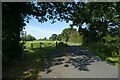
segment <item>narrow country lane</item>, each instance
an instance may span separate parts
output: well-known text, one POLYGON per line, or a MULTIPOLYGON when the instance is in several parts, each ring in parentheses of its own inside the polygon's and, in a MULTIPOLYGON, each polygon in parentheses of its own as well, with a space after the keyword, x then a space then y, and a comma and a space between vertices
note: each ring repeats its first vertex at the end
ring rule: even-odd
POLYGON ((60 52, 58 51, 54 51, 56 52, 50 53, 53 55, 49 55, 48 58, 49 61, 44 64, 43 67, 42 72, 37 75, 40 76, 43 78, 118 78, 118 68, 115 66, 114 66, 106 61, 105 61, 101 59, 97 56, 94 54, 93 54, 87 50, 80 47, 81 46, 76 46, 72 45, 68 47, 69 48, 65 50, 60 52))

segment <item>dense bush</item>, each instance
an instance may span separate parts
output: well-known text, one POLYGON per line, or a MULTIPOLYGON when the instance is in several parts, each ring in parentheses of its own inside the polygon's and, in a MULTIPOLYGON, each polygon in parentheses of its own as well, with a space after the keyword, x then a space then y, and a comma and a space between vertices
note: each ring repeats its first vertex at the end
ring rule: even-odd
POLYGON ((65 43, 61 42, 57 43, 56 42, 56 47, 59 48, 64 48, 69 46, 65 43))
POLYGON ((69 38, 68 42, 81 43, 82 43, 82 35, 78 34, 80 33, 76 31, 72 33, 71 34, 69 38))
POLYGON ((32 41, 37 39, 33 36, 29 34, 30 35, 25 36, 27 37, 23 39, 26 41, 32 41))
POLYGON ((19 60, 22 54, 21 53, 22 53, 22 45, 21 44, 14 44, 14 42, 11 41, 11 42, 9 41, 9 43, 8 44, 3 41, 4 45, 1 46, 4 48, 2 50, 4 52, 4 54, 2 54, 2 61, 3 63, 6 63, 13 60, 16 60, 16 59, 19 60), (9 47, 11 47, 10 49, 9 47), (5 44, 6 44, 6 45, 5 44), (9 45, 8 45, 9 44, 9 45))
POLYGON ((93 43, 85 44, 85 46, 86 46, 91 50, 99 54, 101 54, 108 57, 118 57, 120 54, 120 45, 119 44, 115 44, 107 43, 105 44, 101 43, 97 42, 99 43, 93 43))

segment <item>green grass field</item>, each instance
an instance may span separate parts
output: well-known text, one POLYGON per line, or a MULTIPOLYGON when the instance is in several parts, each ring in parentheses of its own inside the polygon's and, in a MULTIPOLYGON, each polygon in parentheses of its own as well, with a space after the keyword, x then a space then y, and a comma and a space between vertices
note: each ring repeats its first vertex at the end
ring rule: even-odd
POLYGON ((50 43, 54 46, 55 46, 55 42, 57 41, 38 41, 34 40, 36 41, 26 41, 25 44, 26 48, 30 48, 31 47, 31 43, 36 44, 32 46, 38 46, 35 48, 39 47, 40 43, 45 43, 43 44, 47 46, 48 43, 50 43))

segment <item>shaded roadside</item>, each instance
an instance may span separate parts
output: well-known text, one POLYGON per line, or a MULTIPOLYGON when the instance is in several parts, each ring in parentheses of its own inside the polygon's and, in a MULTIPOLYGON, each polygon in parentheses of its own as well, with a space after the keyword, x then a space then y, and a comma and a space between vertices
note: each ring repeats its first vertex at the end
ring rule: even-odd
POLYGON ((44 78, 51 78, 55 77, 60 78, 81 78, 85 77, 89 78, 93 77, 92 78, 96 77, 99 78, 109 78, 113 77, 117 78, 118 74, 118 68, 114 66, 110 64, 112 63, 107 63, 105 60, 100 58, 94 54, 85 49, 80 47, 81 46, 72 46, 72 45, 68 47, 65 51, 59 52, 55 51, 52 53, 50 53, 54 55, 50 55, 47 57, 48 61, 42 65, 42 70, 41 77, 44 78), (73 76, 76 74, 78 76, 73 76), (97 76, 93 76, 95 75, 97 74, 97 76), (101 74, 102 73, 104 74, 101 74))

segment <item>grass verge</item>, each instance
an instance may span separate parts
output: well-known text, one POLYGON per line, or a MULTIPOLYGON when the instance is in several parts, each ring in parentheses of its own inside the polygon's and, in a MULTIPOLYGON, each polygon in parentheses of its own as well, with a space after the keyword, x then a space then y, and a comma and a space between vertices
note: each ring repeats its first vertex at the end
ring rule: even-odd
MULTIPOLYGON (((115 55, 115 56, 109 56, 113 54, 110 53, 114 53, 115 54, 115 52, 111 52, 113 50, 114 51, 114 47, 113 46, 111 47, 112 46, 106 47, 107 46, 100 44, 102 43, 96 43, 98 44, 94 43, 96 44, 93 43, 92 44, 88 44, 82 45, 80 46, 83 47, 87 49, 95 54, 97 54, 99 57, 112 63, 116 66, 120 68, 120 61, 119 57, 115 55)), ((115 44, 115 46, 116 46, 116 45, 115 44)), ((119 51, 120 51, 120 50, 119 49, 119 51)))

